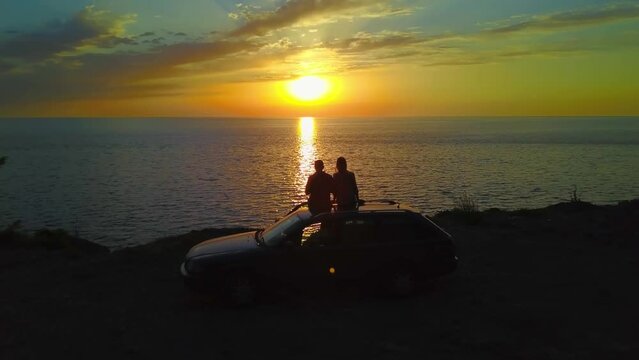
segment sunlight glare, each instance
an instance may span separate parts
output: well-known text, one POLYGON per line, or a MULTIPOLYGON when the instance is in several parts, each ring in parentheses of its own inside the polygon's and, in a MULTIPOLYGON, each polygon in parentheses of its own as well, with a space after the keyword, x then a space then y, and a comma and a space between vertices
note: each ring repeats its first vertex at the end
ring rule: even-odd
POLYGON ((315 141, 316 139, 315 118, 311 117, 301 117, 298 122, 299 144, 298 156, 299 162, 299 170, 297 174, 297 179, 296 183, 297 191, 297 196, 294 200, 298 202, 304 201, 306 200, 305 191, 305 184, 308 178, 313 172, 313 165, 316 155, 315 141))
POLYGON ((302 117, 299 122, 300 138, 305 141, 312 140, 314 136, 314 129, 315 125, 313 117, 302 117))
POLYGON ((303 101, 311 101, 320 99, 328 93, 329 89, 329 82, 326 80, 317 76, 305 76, 289 83, 288 88, 289 93, 297 99, 303 101))

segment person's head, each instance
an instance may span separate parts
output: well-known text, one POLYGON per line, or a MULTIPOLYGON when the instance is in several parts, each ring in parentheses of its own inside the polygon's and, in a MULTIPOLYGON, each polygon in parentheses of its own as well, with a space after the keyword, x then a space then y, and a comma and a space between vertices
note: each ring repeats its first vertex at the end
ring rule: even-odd
POLYGON ((322 160, 316 160, 314 164, 315 169, 317 172, 321 172, 324 168, 324 164, 322 160))
POLYGON ((345 158, 344 157, 340 157, 337 159, 336 166, 338 171, 341 172, 346 171, 347 169, 347 163, 345 158))

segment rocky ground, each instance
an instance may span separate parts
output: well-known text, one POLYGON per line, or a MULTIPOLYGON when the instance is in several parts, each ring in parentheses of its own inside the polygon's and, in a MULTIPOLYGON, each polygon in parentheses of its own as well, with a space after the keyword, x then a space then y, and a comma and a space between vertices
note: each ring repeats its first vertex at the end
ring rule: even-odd
POLYGON ((201 240, 235 232, 239 229, 210 229, 159 240, 153 244, 111 253, 70 238, 55 246, 47 241, 5 242, 0 245, 0 359, 213 358, 217 359, 260 358, 331 359, 335 358, 540 359, 639 359, 639 200, 612 206, 596 206, 585 203, 565 203, 542 209, 513 211, 488 210, 476 215, 454 211, 441 213, 433 218, 456 238, 461 264, 456 274, 437 280, 417 296, 401 299, 376 296, 347 288, 323 293, 291 291, 273 295, 255 307, 240 309, 225 307, 213 299, 190 294, 183 286, 177 269, 188 248, 201 240))

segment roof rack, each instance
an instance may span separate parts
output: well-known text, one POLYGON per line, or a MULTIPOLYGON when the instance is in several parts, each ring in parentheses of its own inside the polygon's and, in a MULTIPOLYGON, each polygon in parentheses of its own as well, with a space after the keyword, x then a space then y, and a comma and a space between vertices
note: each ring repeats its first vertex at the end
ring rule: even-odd
MULTIPOLYGON (((359 199, 358 202, 357 207, 362 206, 370 204, 377 204, 396 205, 398 209, 400 205, 400 203, 398 202, 393 200, 387 199, 373 199, 369 200, 359 199)), ((308 206, 308 202, 303 202, 296 205, 290 210, 288 211, 286 215, 288 215, 294 212, 303 207, 308 206)), ((333 202, 333 208, 336 208, 337 204, 333 202)))
POLYGON ((288 215, 294 212, 302 207, 307 206, 308 204, 308 202, 303 202, 301 203, 296 205, 285 215, 288 215))
POLYGON ((359 199, 358 203, 360 206, 368 204, 376 204, 374 203, 380 204, 395 205, 399 205, 399 203, 393 200, 385 199, 375 199, 369 200, 359 199))

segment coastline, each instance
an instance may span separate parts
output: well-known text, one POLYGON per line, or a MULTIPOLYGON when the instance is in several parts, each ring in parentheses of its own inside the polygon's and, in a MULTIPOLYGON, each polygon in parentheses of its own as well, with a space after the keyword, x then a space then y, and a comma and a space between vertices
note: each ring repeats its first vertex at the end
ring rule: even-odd
POLYGON ((636 337, 639 295, 634 286, 639 269, 639 199, 601 206, 582 202, 562 203, 539 209, 508 211, 492 209, 472 214, 449 210, 435 215, 433 220, 453 235, 459 250, 460 266, 455 274, 436 281, 420 295, 405 299, 389 299, 367 296, 349 290, 326 294, 290 292, 248 310, 227 309, 209 299, 190 294, 183 288, 177 267, 188 249, 197 242, 247 229, 206 229, 160 239, 145 245, 110 252, 67 239, 64 246, 52 247, 36 243, 0 247, 0 285, 0 358, 40 358, 50 355, 82 358, 145 357, 172 358, 196 355, 216 355, 226 358, 254 357, 264 353, 285 358, 304 356, 310 358, 366 356, 390 358, 409 358, 426 355, 451 358, 635 358, 639 353, 636 337))

